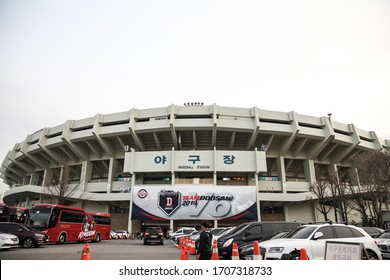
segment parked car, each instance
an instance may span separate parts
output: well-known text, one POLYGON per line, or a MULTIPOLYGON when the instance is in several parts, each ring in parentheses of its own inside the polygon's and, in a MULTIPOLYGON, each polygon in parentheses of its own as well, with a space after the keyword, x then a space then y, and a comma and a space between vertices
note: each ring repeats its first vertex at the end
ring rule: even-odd
POLYGON ((189 234, 196 230, 196 229, 192 227, 193 228, 189 227, 185 227, 187 228, 181 228, 177 230, 177 231, 170 234, 170 239, 174 239, 172 238, 178 235, 189 234))
POLYGON ((235 226, 231 226, 233 227, 228 227, 226 228, 222 231, 218 233, 213 235, 213 239, 217 240, 222 236, 227 234, 234 230, 237 227, 235 226))
POLYGON ((9 233, 15 235, 19 238, 19 244, 25 248, 38 247, 44 243, 48 242, 48 237, 47 233, 40 231, 34 229, 27 225, 19 223, 5 222, 0 222, 0 231, 5 233, 9 233))
POLYGON ((385 230, 375 227, 362 227, 370 236, 374 238, 384 231, 385 230))
POLYGON ((149 243, 159 243, 160 245, 164 245, 164 238, 162 229, 159 227, 148 227, 145 232, 143 239, 143 244, 145 245, 149 243))
MULTIPOLYGON (((217 239, 217 235, 218 237, 220 233, 226 230, 227 229, 223 227, 220 227, 216 228, 211 228, 210 231, 212 235, 212 245, 215 239, 216 241, 217 239)), ((193 234, 189 236, 192 238, 190 239, 195 241, 195 246, 197 250, 198 248, 198 247, 200 239, 200 235, 201 231, 198 231, 197 234, 193 234)))
POLYGON ((282 230, 290 230, 296 228, 302 224, 298 222, 284 222, 252 222, 244 223, 238 226, 231 232, 220 237, 217 242, 218 246, 218 250, 219 256, 229 260, 232 254, 232 247, 234 241, 238 246, 243 243, 258 240, 263 240, 267 236, 275 232, 282 230))
MULTIPOLYGON (((239 257, 240 259, 249 260, 253 260, 254 244, 254 242, 247 242, 238 246, 239 257)), ((282 238, 287 235, 290 231, 288 230, 283 230, 285 231, 280 231, 273 234, 269 235, 262 240, 261 241, 262 242, 273 239, 282 238)), ((259 247, 260 249, 260 240, 259 242, 259 247)))
POLYGON ((120 239, 128 239, 129 237, 129 232, 126 230, 116 230, 116 233, 115 238, 120 239))
POLYGON ((337 224, 325 224, 315 224, 303 225, 293 230, 283 238, 269 240, 267 241, 261 242, 260 246, 262 258, 266 260, 273 260, 300 259, 300 249, 305 247, 309 259, 316 260, 321 260, 325 258, 326 242, 327 241, 362 243, 367 251, 369 259, 382 259, 380 251, 373 238, 362 229, 351 225, 337 224))
POLYGON ((111 239, 116 239, 116 232, 112 230, 110 230, 110 233, 111 239))
POLYGON ((380 251, 381 251, 383 260, 384 259, 390 259, 390 229, 388 229, 383 232, 375 238, 373 239, 376 241, 380 251))
POLYGON ((172 239, 171 239, 174 243, 179 244, 181 236, 182 237, 188 237, 188 236, 192 239, 193 236, 197 236, 200 232, 196 230, 194 231, 189 232, 191 233, 185 233, 172 236, 172 239))
POLYGON ((2 233, 1 231, 0 236, 0 249, 8 249, 13 247, 17 247, 19 243, 19 238, 15 235, 7 233, 2 233))

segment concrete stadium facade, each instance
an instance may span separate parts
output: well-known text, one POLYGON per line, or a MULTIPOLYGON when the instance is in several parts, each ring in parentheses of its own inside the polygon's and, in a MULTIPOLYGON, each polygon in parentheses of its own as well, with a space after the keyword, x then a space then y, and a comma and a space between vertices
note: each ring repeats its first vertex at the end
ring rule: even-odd
MULTIPOLYGON (((81 120, 70 120, 57 126, 39 130, 27 136, 24 141, 16 144, 3 161, 0 171, 0 176, 11 188, 5 192, 3 199, 6 204, 27 207, 41 202, 53 177, 53 169, 58 168, 65 159, 69 168, 75 170, 69 183, 77 185, 77 192, 73 193, 71 198, 77 206, 82 207, 91 212, 111 212, 113 219, 113 228, 126 228, 134 232, 142 230, 147 225, 160 225, 171 228, 199 224, 199 219, 213 219, 216 225, 226 225, 251 220, 321 221, 321 216, 308 198, 314 195, 308 190, 315 181, 315 166, 320 165, 332 173, 345 172, 355 174, 350 161, 353 156, 363 151, 390 149, 390 141, 380 138, 374 131, 364 131, 351 124, 345 124, 334 121, 329 116, 317 117, 303 115, 296 112, 281 112, 265 110, 256 107, 248 108, 225 107, 214 104, 205 106, 199 103, 189 103, 182 106, 174 105, 159 108, 137 109, 105 115, 101 114, 81 120), (246 196, 239 193, 253 188, 252 216, 246 216, 237 210, 234 217, 227 218, 222 215, 242 207, 231 204, 233 200, 247 200, 246 196), (187 209, 192 206, 191 215, 178 205, 173 208, 160 200, 168 194, 169 203, 176 199, 187 199, 187 209), (156 200, 142 200, 146 195, 153 192, 156 200), (159 216, 155 210, 160 208, 165 216, 159 216), (199 213, 213 203, 214 208, 199 213), (224 191, 224 195, 213 195, 220 190, 224 191), (201 201, 201 197, 216 201, 201 201), (236 193, 234 199, 229 197, 230 193, 236 193), (135 205, 133 200, 139 200, 141 204, 135 205), (179 197, 169 196, 178 193, 179 197), (188 191, 184 196, 182 190, 188 191)), ((351 218, 357 222, 361 218, 356 215, 351 218)))

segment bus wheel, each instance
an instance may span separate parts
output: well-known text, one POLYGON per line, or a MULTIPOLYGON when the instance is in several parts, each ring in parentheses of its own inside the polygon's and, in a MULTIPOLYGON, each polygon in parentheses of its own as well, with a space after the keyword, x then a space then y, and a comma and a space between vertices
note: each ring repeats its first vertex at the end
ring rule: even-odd
POLYGON ((99 232, 96 236, 95 241, 96 242, 100 242, 101 240, 101 239, 99 232))
POLYGON ((58 240, 59 241, 56 243, 61 244, 65 243, 66 239, 66 237, 65 233, 63 233, 59 236, 58 240))
POLYGON ((33 247, 34 243, 34 240, 32 238, 28 237, 24 239, 22 245, 25 248, 29 248, 33 247))

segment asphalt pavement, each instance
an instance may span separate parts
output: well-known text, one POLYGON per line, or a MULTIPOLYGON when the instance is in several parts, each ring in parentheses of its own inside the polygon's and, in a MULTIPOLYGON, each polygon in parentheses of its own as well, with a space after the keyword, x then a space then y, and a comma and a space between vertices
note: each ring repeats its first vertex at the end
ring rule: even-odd
MULTIPOLYGON (((155 244, 143 245, 143 241, 138 239, 127 239, 125 240, 105 240, 98 243, 89 243, 90 249, 90 259, 93 260, 180 260, 181 254, 181 250, 169 240, 165 240, 164 245, 155 244)), ((38 248, 24 248, 18 247, 0 251, 0 260, 80 260, 83 249, 86 243, 68 243, 64 244, 46 244, 38 248)), ((195 259, 195 255, 189 255, 189 259, 195 259)))

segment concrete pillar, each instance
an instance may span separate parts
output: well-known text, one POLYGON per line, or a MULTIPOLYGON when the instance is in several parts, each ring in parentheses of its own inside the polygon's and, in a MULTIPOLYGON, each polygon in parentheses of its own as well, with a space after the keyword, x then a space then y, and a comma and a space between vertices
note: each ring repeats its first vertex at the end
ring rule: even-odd
POLYGON ((312 185, 314 184, 316 180, 315 171, 314 160, 310 159, 306 159, 304 162, 304 169, 305 177, 306 181, 310 183, 310 185, 312 185))
POLYGON ((51 184, 52 179, 53 177, 53 173, 52 169, 45 169, 44 171, 43 182, 43 186, 50 186, 51 184))
POLYGON ((112 188, 112 184, 115 180, 116 179, 117 161, 115 158, 111 157, 109 163, 108 177, 107 188, 107 193, 111 193, 112 188))
POLYGON ((90 182, 92 175, 92 162, 90 161, 83 161, 82 163, 82 167, 80 179, 80 182, 83 187, 83 191, 85 192, 86 191, 88 182, 90 182))
POLYGON ((287 193, 286 175, 285 166, 284 158, 285 157, 281 156, 277 159, 278 172, 282 188, 282 192, 285 193, 287 193))
POLYGON ((31 175, 29 184, 32 185, 33 185, 37 186, 39 181, 39 176, 38 172, 32 172, 31 175))

